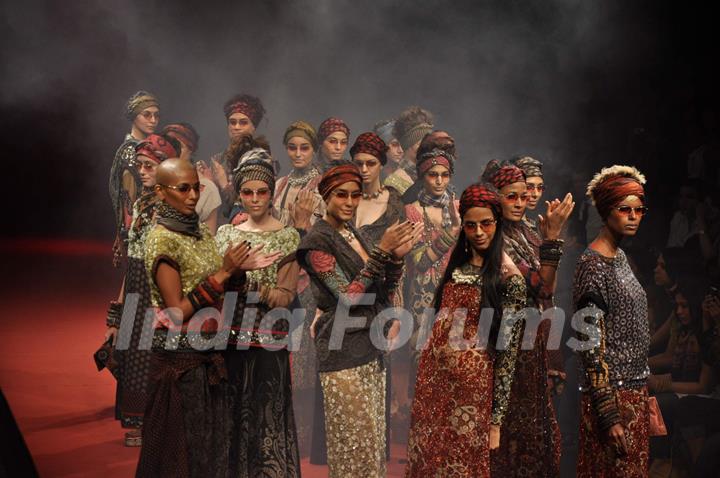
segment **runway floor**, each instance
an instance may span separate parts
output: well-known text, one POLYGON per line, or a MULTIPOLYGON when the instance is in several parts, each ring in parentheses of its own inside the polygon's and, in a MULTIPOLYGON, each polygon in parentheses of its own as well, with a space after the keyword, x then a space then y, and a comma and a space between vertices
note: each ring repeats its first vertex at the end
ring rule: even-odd
MULTIPOLYGON (((133 476, 139 451, 122 445, 123 431, 113 417, 115 385, 110 373, 97 373, 92 355, 102 342, 108 301, 117 296, 121 274, 111 267, 110 244, 72 241, 4 241, 0 242, 0 259, 3 269, 0 285, 1 302, 0 317, 0 386, 5 394, 39 471, 41 477, 91 477, 116 478, 133 476)), ((403 466, 399 461, 404 455, 405 445, 393 444, 388 477, 402 476, 403 466)), ((326 467, 310 465, 303 457, 303 477, 327 477, 326 467)))

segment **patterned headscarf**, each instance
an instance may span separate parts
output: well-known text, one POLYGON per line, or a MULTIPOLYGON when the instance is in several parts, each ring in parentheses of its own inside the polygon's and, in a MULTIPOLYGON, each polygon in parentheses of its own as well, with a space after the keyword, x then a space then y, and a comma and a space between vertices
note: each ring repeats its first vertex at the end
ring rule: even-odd
POLYGON ((421 178, 424 173, 436 165, 440 165, 445 167, 449 170, 451 174, 454 173, 454 157, 449 152, 439 148, 435 148, 430 151, 426 152, 419 157, 416 164, 417 175, 421 178))
POLYGON ((126 105, 126 117, 129 121, 133 121, 137 115, 141 113, 146 108, 154 106, 159 108, 159 102, 156 97, 156 96, 146 91, 140 90, 130 97, 126 105))
POLYGON ((286 130, 283 139, 283 144, 287 146, 290 139, 294 137, 301 137, 307 140, 312 146, 314 150, 317 150, 318 144, 318 138, 317 133, 313 127, 307 122, 300 120, 292 123, 286 130))
POLYGON ((184 144, 192 153, 196 152, 199 146, 199 136, 193 127, 186 123, 173 123, 166 125, 160 133, 174 138, 184 144))
POLYGON ((373 128, 374 132, 388 145, 394 138, 393 133, 393 129, 395 125, 395 120, 384 120, 377 123, 373 128))
POLYGON ((350 162, 344 161, 330 168, 324 173, 318 186, 318 191, 326 202, 331 192, 339 186, 348 182, 355 182, 360 187, 362 187, 362 177, 357 166, 350 162))
POLYGON ((265 114, 265 110, 259 98, 245 94, 232 97, 224 106, 224 112, 227 120, 232 114, 241 113, 248 117, 255 127, 257 127, 265 114))
POLYGON ((500 162, 496 160, 491 160, 487 165, 482 175, 482 180, 492 183, 499 191, 504 186, 518 182, 525 182, 526 178, 524 172, 516 166, 512 165, 507 165, 501 166, 500 162))
POLYGON ((136 156, 144 156, 158 163, 159 163, 169 158, 174 158, 179 156, 179 153, 172 144, 160 135, 152 134, 136 145, 136 156))
POLYGON ((346 123, 342 120, 334 117, 330 117, 323 121, 320 125, 318 129, 318 144, 322 144, 326 138, 335 132, 340 131, 346 134, 349 139, 350 134, 350 130, 346 123))
POLYGON ((491 185, 477 183, 471 185, 464 190, 460 198, 459 212, 462 218, 468 210, 475 207, 480 207, 492 209, 496 215, 500 215, 501 207, 498 194, 491 185))
POLYGON ((247 181, 258 180, 265 182, 270 190, 274 193, 275 185, 275 175, 272 164, 263 159, 257 158, 253 158, 241 163, 233 172, 233 181, 236 191, 239 191, 241 186, 247 181))
POLYGON ((538 160, 529 156, 524 156, 513 160, 513 164, 522 169, 526 177, 543 177, 543 173, 542 170, 543 164, 538 160))
POLYGON ((611 167, 604 168, 598 173, 594 177, 588 185, 587 194, 592 200, 598 211, 602 219, 606 219, 609 215, 612 209, 629 196, 633 195, 638 197, 644 204, 645 198, 645 194, 643 185, 647 182, 644 175, 634 167, 628 166, 615 165, 611 167))
POLYGON ((358 153, 366 153, 372 155, 380 161, 382 165, 385 165, 387 161, 387 157, 386 155, 388 148, 386 144, 378 135, 373 132, 365 132, 358 136, 350 150, 350 156, 353 157, 358 153))

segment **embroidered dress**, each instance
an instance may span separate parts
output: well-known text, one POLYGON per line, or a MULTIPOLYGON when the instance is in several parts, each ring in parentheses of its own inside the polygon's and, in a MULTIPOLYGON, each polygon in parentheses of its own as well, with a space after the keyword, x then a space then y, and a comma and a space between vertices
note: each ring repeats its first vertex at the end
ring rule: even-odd
MULTIPOLYGON (((423 209, 410 204, 405 206, 405 212, 407 219, 413 222, 422 224, 424 228, 423 236, 406 257, 406 264, 407 268, 404 300, 405 308, 410 311, 415 321, 415 326, 410 342, 412 361, 412 367, 416 367, 421 353, 417 350, 417 341, 421 339, 421 331, 429 332, 427 325, 421 322, 426 308, 431 308, 436 289, 441 280, 457 239, 446 229, 435 227, 423 209), (432 260, 428 254, 432 251, 438 259, 432 260)), ((415 373, 413 370, 409 384, 411 391, 415 373)), ((456 200, 454 207, 459 207, 456 200)))
MULTIPOLYGON (((631 269, 624 252, 619 248, 615 258, 606 258, 588 247, 579 259, 575 271, 573 296, 576 310, 583 310, 584 321, 595 327, 599 334, 593 343, 595 347, 579 352, 582 364, 581 379, 583 389, 579 455, 577 467, 577 477, 646 477, 648 472, 648 430, 649 418, 646 381, 649 374, 648 355, 650 341, 646 294, 631 269), (618 457, 615 449, 607 444, 605 437, 606 430, 618 423, 625 425, 630 454, 626 457, 618 457)), ((583 334, 579 338, 586 340, 591 337, 583 334)))
MULTIPOLYGON (((496 352, 476 345, 479 326, 482 278, 478 267, 467 264, 453 271, 452 280, 444 287, 440 314, 433 325, 431 338, 421 357, 412 409, 412 422, 408 446, 408 465, 406 471, 407 477, 490 477, 490 453, 488 437, 490 424, 500 425, 507 411, 510 391, 523 322, 518 320, 511 328, 508 346, 505 350, 496 352), (455 311, 463 309, 468 310, 464 326, 454 320, 455 311), (455 340, 471 341, 465 347, 455 340)), ((502 294, 503 310, 519 311, 525 306, 526 295, 524 279, 516 274, 505 279, 502 294)))
POLYGON ((130 332, 130 340, 126 350, 115 350, 115 356, 118 360, 117 411, 123 428, 138 428, 142 426, 142 419, 147 400, 147 383, 150 365, 151 353, 146 346, 141 346, 141 337, 146 311, 151 306, 150 293, 144 259, 146 237, 153 225, 152 220, 158 200, 153 191, 145 191, 144 195, 136 201, 133 207, 133 214, 128 234, 127 267, 125 278, 123 303, 127 303, 128 294, 138 294, 137 308, 130 332))
POLYGON ((289 477, 300 476, 300 460, 293 408, 289 351, 278 342, 285 340, 289 329, 285 320, 271 330, 263 327, 262 320, 268 311, 275 308, 291 308, 295 297, 299 267, 294 259, 300 239, 298 232, 290 226, 277 231, 243 231, 232 225, 224 225, 218 229, 216 240, 220 254, 224 254, 229 247, 243 241, 249 241, 253 248, 263 245, 263 253, 282 252, 282 259, 263 269, 246 272, 246 278, 251 294, 253 290, 260 295, 260 304, 236 307, 229 347, 224 354, 228 371, 234 423, 230 445, 230 464, 231 476, 276 476, 289 477), (245 308, 256 307, 258 312, 255 322, 249 328, 242 325, 245 308))
MULTIPOLYGON (((227 383, 227 374, 222 356, 214 351, 202 352, 194 350, 186 332, 169 334, 164 322, 160 319, 153 337, 153 352, 149 385, 148 405, 144 419, 141 451, 136 477, 179 476, 194 477, 227 476, 229 468, 229 437, 233 427, 227 383)), ((187 223, 195 221, 182 233, 158 224, 147 234, 145 264, 151 291, 152 304, 161 309, 166 308, 154 278, 157 268, 162 262, 177 270, 180 276, 182 293, 185 297, 202 281, 221 267, 222 260, 210 231, 204 224, 197 225, 197 215, 184 217, 187 223)), ((158 220, 182 218, 180 213, 162 204, 156 212, 158 220)))
POLYGON ((116 221, 116 235, 113 247, 114 255, 113 262, 115 266, 119 266, 121 258, 127 253, 128 234, 130 230, 134 203, 138 198, 138 193, 143 186, 134 163, 136 156, 135 147, 139 142, 131 134, 127 134, 123 142, 116 152, 111 167, 109 183, 109 190, 116 221))
POLYGON ((372 343, 382 339, 390 325, 370 327, 375 316, 392 302, 403 268, 402 262, 394 262, 388 254, 376 248, 370 248, 364 237, 350 225, 346 225, 370 256, 366 264, 339 233, 324 220, 319 220, 308 234, 304 237, 298 250, 298 262, 310 275, 318 306, 322 313, 317 321, 315 342, 324 401, 327 459, 331 478, 352 476, 385 477, 386 430, 385 413, 385 371, 383 365, 383 352, 372 343), (330 346, 332 328, 341 313, 337 313, 340 301, 350 317, 366 319, 364 324, 345 327, 339 349, 330 346), (372 304, 358 303, 365 293, 377 294, 372 304))
MULTIPOLYGON (((519 351, 508 412, 502 427, 500 446, 492 455, 492 469, 495 476, 519 477, 532 476, 555 477, 560 473, 561 438, 550 391, 547 385, 549 362, 547 344, 551 325, 549 321, 544 321, 539 325, 533 349, 519 351)), ((545 283, 539 273, 540 265, 539 254, 529 240, 522 223, 505 223, 503 230, 505 245, 504 249, 524 276, 527 288, 527 306, 541 309, 543 304, 552 303, 552 285, 545 283)))

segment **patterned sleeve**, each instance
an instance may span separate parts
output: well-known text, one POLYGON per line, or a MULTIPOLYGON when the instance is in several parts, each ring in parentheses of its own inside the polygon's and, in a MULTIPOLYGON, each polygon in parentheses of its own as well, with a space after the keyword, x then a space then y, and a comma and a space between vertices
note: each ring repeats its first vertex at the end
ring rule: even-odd
POLYGON ((553 299, 553 292, 552 284, 547 283, 542 277, 539 270, 532 267, 524 261, 519 261, 516 264, 521 273, 525 278, 528 289, 531 296, 541 299, 553 299))
POLYGON ((399 285, 402 281, 404 270, 404 260, 397 261, 389 260, 386 265, 385 284, 389 300, 391 304, 398 304, 400 307, 402 304, 398 302, 400 300, 399 285))
MULTIPOLYGON (((522 318, 512 324, 511 329, 505 328, 499 332, 501 337, 508 333, 507 347, 503 350, 498 350, 494 362, 494 380, 491 422, 494 425, 501 425, 508 408, 518 352, 520 347, 522 332, 525 322, 522 318)), ((524 278, 516 274, 507 278, 504 286, 502 300, 503 311, 518 312, 525 308, 527 293, 524 278)))
MULTIPOLYGON (((419 241, 408 255, 408 260, 412 262, 416 271, 422 273, 430 269, 436 262, 441 261, 444 255, 454 246, 456 239, 451 233, 446 230, 442 230, 438 236, 433 240, 429 242, 425 241, 419 241), (438 259, 432 260, 429 254, 431 250, 438 259)), ((416 209, 413 205, 406 205, 405 212, 408 220, 417 223, 423 224, 423 219, 416 209)))
POLYGON ((375 281, 383 278, 387 262, 390 260, 390 255, 375 247, 371 250, 368 261, 355 278, 348 279, 331 253, 317 250, 309 250, 307 260, 308 264, 312 272, 332 294, 336 299, 344 301, 345 305, 350 306, 356 305, 363 295, 375 281))
MULTIPOLYGON (((605 359, 605 345, 606 341, 605 324, 605 319, 608 309, 606 303, 601 294, 602 288, 600 276, 592 260, 581 260, 578 264, 578 270, 576 271, 574 296, 577 310, 584 310, 583 322, 588 325, 593 326, 599 331, 599 339, 592 349, 578 352, 580 357, 593 408, 598 418, 601 429, 606 430, 620 422, 619 413, 617 409, 614 390, 610 384, 609 377, 609 369, 605 359)), ((582 342, 592 339, 585 334, 578 332, 578 337, 582 342)))

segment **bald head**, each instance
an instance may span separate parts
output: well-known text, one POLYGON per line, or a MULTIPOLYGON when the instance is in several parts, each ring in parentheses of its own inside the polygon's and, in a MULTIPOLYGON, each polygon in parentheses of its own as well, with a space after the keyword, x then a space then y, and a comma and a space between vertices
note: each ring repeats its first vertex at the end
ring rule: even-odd
POLYGON ((198 182, 198 178, 195 166, 186 160, 178 158, 170 158, 159 164, 156 170, 156 180, 158 184, 173 186, 182 183, 194 184, 198 182))

